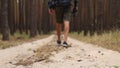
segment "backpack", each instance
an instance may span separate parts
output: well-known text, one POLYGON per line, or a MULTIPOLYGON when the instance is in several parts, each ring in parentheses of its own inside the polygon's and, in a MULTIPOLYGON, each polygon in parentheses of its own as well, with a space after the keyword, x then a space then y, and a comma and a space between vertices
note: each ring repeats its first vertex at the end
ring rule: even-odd
POLYGON ((71 0, 56 0, 58 1, 58 5, 65 6, 70 6, 71 4, 71 0))
POLYGON ((58 4, 62 4, 62 5, 66 4, 70 4, 71 2, 71 0, 57 0, 58 2, 58 4))
POLYGON ((49 0, 48 5, 49 8, 53 8, 53 9, 58 6, 70 6, 71 5, 71 1, 73 0, 49 0))

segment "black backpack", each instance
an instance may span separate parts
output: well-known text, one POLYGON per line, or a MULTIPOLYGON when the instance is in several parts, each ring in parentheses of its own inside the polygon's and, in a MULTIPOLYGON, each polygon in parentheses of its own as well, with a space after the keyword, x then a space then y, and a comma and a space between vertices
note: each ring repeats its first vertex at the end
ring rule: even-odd
POLYGON ((54 8, 58 6, 70 6, 71 4, 71 0, 49 0, 48 4, 49 8, 54 8))
POLYGON ((65 6, 70 6, 71 4, 71 0, 56 0, 58 1, 58 5, 65 6))

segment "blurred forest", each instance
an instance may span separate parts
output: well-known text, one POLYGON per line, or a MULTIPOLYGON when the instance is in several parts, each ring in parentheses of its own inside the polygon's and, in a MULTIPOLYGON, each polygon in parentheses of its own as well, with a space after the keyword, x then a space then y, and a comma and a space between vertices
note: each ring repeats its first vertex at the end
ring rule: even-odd
MULTIPOLYGON (((14 35, 15 32, 18 31, 22 34, 24 32, 30 35, 30 37, 34 37, 38 34, 46 34, 50 32, 51 31, 55 30, 55 20, 54 16, 50 16, 48 13, 48 0, 0 0, 0 32, 3 38, 1 39, 4 40, 9 40, 9 34, 12 35, 14 35)), ((120 0, 79 0, 78 11, 78 12, 75 17, 72 17, 71 26, 71 30, 69 31, 75 31, 79 33, 82 31, 84 31, 84 36, 85 34, 86 36, 89 31, 92 36, 96 31, 99 35, 100 34, 105 31, 113 30, 118 29, 120 28, 120 0)))

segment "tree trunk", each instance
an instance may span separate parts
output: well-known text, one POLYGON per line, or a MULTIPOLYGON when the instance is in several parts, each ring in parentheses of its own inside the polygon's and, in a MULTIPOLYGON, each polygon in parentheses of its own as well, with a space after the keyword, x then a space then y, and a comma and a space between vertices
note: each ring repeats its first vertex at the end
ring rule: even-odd
POLYGON ((9 32, 8 19, 8 0, 1 0, 1 24, 2 36, 3 36, 2 39, 4 41, 9 40, 9 32))
POLYGON ((30 37, 35 37, 37 34, 37 26, 35 16, 36 18, 35 13, 36 15, 35 11, 36 12, 35 6, 36 8, 35 4, 36 0, 29 0, 30 2, 30 37))

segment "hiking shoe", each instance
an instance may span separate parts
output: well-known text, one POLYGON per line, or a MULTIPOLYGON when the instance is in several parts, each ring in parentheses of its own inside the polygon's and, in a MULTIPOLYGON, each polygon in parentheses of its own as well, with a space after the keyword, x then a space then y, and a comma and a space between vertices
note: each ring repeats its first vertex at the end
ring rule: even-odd
POLYGON ((61 41, 57 40, 58 47, 59 46, 61 46, 61 41))
POLYGON ((69 46, 68 45, 68 44, 65 40, 63 43, 64 48, 65 47, 69 46))

